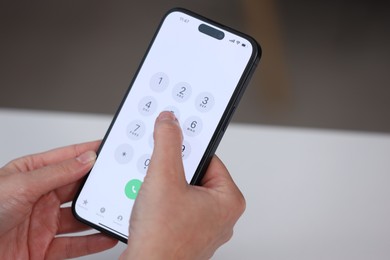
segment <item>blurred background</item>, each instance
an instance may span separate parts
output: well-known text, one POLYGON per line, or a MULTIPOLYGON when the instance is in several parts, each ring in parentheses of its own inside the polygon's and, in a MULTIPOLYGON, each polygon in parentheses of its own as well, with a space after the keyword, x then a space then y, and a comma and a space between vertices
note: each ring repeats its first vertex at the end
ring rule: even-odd
POLYGON ((363 1, 341 0, 315 1, 229 0, 136 1, 112 0, 0 0, 0 107, 94 113, 114 114, 138 66, 162 16, 170 8, 178 6, 190 9, 210 18, 251 35, 259 41, 263 49, 263 56, 257 71, 233 119, 237 122, 272 125, 382 132, 390 132, 390 30, 389 4, 385 1, 363 1))

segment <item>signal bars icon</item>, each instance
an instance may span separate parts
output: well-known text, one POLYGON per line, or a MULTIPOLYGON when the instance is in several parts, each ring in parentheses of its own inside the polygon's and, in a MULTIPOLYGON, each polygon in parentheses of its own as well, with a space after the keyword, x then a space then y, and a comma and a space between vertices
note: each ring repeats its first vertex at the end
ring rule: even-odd
POLYGON ((241 41, 238 40, 232 39, 228 40, 233 43, 236 43, 238 45, 241 43, 241 45, 242 47, 246 47, 246 44, 244 43, 239 42, 241 41))

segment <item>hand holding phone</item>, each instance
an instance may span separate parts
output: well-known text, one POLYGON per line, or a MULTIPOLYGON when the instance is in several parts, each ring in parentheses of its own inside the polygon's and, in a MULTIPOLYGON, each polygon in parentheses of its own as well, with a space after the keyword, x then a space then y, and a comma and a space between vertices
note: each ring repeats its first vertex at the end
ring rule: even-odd
POLYGON ((128 248, 123 255, 128 259, 210 259, 216 249, 229 240, 233 232, 233 227, 245 209, 245 201, 240 191, 233 181, 226 168, 218 158, 214 156, 201 182, 201 187, 196 185, 189 185, 185 179, 184 170, 181 155, 182 136, 180 126, 170 112, 163 112, 157 118, 154 130, 155 144, 151 162, 141 190, 134 205, 130 221, 128 248))
POLYGON ((80 220, 123 241, 128 240, 128 218, 151 161, 151 156, 154 146, 153 131, 155 119, 161 111, 167 110, 173 112, 180 123, 183 134, 181 153, 186 182, 198 185, 206 170, 259 59, 260 49, 257 43, 250 37, 183 9, 173 9, 164 17, 119 109, 114 118, 100 148, 97 160, 73 204, 74 215, 80 220))

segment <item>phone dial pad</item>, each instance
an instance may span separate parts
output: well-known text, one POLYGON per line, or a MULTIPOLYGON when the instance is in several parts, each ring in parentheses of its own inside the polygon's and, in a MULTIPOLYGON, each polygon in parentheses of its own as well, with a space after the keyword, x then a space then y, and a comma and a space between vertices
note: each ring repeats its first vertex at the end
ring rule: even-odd
MULTIPOLYGON (((134 160, 139 176, 145 176, 149 165, 154 144, 153 135, 153 129, 148 129, 142 118, 151 116, 157 117, 159 112, 164 111, 171 111, 181 123, 184 138, 182 146, 182 157, 184 161, 191 156, 192 149, 191 142, 195 142, 193 138, 197 136, 202 132, 203 122, 200 116, 204 113, 210 111, 213 107, 215 103, 214 96, 209 92, 203 92, 197 93, 190 83, 181 81, 177 82, 171 82, 167 74, 159 72, 151 76, 149 83, 151 91, 145 91, 146 96, 140 99, 138 103, 138 115, 132 115, 132 117, 137 119, 129 122, 125 130, 127 138, 137 142, 145 138, 149 153, 141 154, 137 154, 137 151, 129 144, 125 143, 118 146, 115 151, 115 159, 120 164, 127 164, 134 160), (186 106, 193 106, 190 111, 194 111, 191 115, 187 116, 181 120, 181 109, 185 109, 186 106), (165 98, 159 99, 164 92, 165 98)), ((135 199, 134 195, 130 196, 126 195, 129 199, 135 199)), ((126 194, 130 194, 128 188, 126 194)))

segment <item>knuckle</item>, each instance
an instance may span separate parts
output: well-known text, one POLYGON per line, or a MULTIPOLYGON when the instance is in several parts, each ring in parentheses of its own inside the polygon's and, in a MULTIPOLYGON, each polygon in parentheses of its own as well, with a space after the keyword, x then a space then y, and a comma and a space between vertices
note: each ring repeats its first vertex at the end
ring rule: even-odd
POLYGON ((227 203, 226 207, 222 214, 223 218, 224 220, 225 218, 226 223, 230 223, 233 227, 235 224, 245 211, 246 207, 246 201, 244 197, 241 192, 237 192, 233 197, 231 197, 227 203))
POLYGON ((225 243, 229 241, 233 236, 234 231, 232 230, 234 229, 228 229, 225 233, 223 239, 223 243, 225 243))
POLYGON ((16 172, 27 172, 35 169, 43 164, 36 156, 32 155, 28 155, 20 158, 15 159, 11 161, 5 166, 6 168, 16 172))
POLYGON ((245 211, 246 209, 246 200, 242 193, 240 191, 240 194, 237 199, 237 206, 240 217, 245 211))

